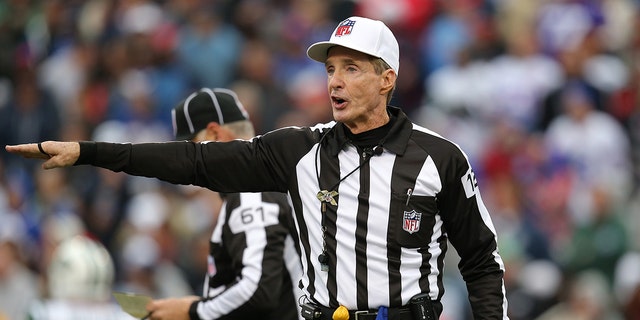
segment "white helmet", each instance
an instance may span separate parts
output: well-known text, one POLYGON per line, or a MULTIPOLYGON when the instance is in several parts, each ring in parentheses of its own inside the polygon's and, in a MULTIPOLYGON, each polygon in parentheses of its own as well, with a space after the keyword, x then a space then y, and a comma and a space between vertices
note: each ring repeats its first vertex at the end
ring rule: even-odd
POLYGON ((76 236, 63 241, 55 250, 48 271, 48 281, 50 296, 54 299, 91 301, 106 301, 110 299, 112 286, 114 279, 114 266, 112 258, 104 246, 100 243, 84 236, 76 236))

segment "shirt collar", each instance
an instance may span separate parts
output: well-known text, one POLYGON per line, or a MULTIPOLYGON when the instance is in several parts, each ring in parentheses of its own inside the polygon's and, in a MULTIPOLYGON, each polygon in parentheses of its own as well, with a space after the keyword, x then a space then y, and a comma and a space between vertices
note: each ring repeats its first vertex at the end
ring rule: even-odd
MULTIPOLYGON (((388 106, 387 109, 389 113, 397 117, 396 121, 389 131, 388 135, 384 139, 383 148, 388 150, 395 154, 400 156, 404 155, 414 125, 412 124, 405 113, 399 107, 388 106)), ((343 123, 337 123, 330 132, 327 133, 326 142, 327 151, 333 156, 337 156, 340 151, 344 149, 345 145, 349 142, 345 132, 347 129, 343 123)))

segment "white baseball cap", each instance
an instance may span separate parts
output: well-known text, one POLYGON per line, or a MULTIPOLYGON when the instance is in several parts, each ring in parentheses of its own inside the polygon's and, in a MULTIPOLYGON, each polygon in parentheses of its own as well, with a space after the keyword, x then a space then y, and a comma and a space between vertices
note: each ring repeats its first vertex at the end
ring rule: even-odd
POLYGON ((327 58, 328 50, 332 47, 338 45, 364 53, 382 59, 398 74, 399 66, 399 48, 397 40, 389 28, 381 21, 361 17, 353 16, 339 23, 332 35, 329 41, 318 42, 310 46, 307 51, 307 55, 312 59, 324 63, 327 58))

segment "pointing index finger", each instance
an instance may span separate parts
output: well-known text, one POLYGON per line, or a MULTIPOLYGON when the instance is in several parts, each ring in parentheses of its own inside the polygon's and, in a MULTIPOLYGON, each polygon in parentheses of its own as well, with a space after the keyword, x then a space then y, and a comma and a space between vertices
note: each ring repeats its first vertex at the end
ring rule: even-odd
POLYGON ((5 150, 12 153, 22 156, 26 158, 31 158, 48 159, 48 156, 40 152, 38 148, 38 144, 33 143, 29 144, 9 145, 5 146, 5 150))

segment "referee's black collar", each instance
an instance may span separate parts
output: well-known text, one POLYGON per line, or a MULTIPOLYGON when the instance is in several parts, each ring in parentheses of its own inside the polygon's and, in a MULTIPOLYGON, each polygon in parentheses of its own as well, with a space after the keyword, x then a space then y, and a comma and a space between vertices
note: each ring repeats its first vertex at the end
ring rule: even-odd
MULTIPOLYGON (((397 119, 390 129, 388 134, 383 140, 383 148, 399 156, 404 155, 412 131, 413 125, 404 112, 400 108, 392 106, 388 106, 387 111, 397 119)), ((333 136, 327 136, 327 150, 331 155, 336 156, 344 147, 348 140, 345 130, 347 130, 344 124, 340 123, 337 123, 332 130, 328 134, 333 136)))

